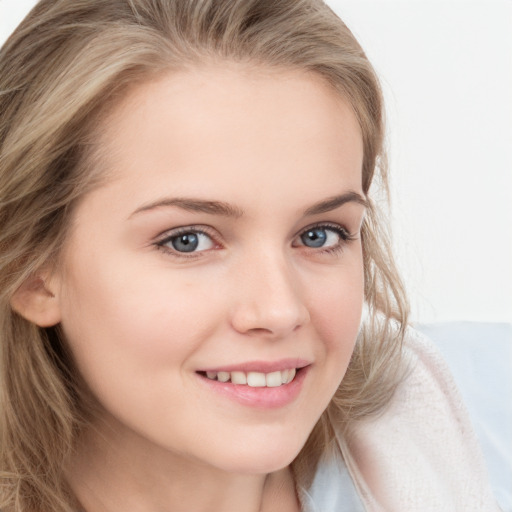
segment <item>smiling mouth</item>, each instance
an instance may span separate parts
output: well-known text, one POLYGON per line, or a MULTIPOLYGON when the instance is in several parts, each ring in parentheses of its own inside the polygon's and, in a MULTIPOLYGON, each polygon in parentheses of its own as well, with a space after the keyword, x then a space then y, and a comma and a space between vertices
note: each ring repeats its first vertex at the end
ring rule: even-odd
POLYGON ((279 387, 290 383, 295 379, 298 369, 293 368, 284 370, 266 373, 258 372, 249 372, 237 371, 227 372, 221 371, 217 372, 213 371, 197 372, 207 379, 224 383, 230 383, 237 385, 245 385, 251 387, 279 387))

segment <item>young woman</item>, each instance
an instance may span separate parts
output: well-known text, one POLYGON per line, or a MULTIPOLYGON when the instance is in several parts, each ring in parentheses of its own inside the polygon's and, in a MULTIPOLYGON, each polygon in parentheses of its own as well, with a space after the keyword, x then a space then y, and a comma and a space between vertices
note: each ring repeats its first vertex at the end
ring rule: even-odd
POLYGON ((429 344, 407 329, 407 305, 371 187, 375 180, 386 190, 381 93, 374 72, 348 28, 320 1, 312 0, 41 0, 0 52, 1 463, 0 507, 6 512, 218 511, 265 512, 388 510, 495 510, 477 446, 452 382, 429 344))

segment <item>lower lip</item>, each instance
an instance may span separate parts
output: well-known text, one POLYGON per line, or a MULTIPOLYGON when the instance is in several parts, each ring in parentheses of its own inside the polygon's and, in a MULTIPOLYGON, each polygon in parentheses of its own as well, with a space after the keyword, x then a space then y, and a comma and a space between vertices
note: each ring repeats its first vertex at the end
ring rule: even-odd
POLYGON ((246 385, 239 385, 229 382, 225 383, 218 381, 209 379, 206 377, 198 375, 202 382, 211 390, 243 405, 256 408, 265 409, 273 409, 280 408, 292 403, 299 395, 304 381, 309 370, 309 366, 300 369, 292 382, 276 387, 253 387, 246 385))

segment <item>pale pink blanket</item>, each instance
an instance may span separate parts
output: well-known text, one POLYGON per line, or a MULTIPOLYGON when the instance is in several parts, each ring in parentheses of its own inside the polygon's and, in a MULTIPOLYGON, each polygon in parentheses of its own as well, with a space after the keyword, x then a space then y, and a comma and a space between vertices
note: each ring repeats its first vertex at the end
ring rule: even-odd
POLYGON ((382 415, 356 424, 348 437, 338 439, 347 467, 358 492, 367 511, 406 512, 488 512, 500 510, 491 492, 482 455, 466 410, 448 369, 433 344, 420 334, 411 330, 407 336, 404 354, 411 371, 399 387, 390 405, 382 415))

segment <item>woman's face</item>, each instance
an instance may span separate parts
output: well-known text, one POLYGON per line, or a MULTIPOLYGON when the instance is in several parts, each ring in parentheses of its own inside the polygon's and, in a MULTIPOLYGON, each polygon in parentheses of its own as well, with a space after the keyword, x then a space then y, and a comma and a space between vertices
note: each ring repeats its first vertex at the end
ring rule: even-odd
POLYGON ((103 410, 104 419, 123 438, 176 458, 236 472, 263 474, 286 466, 297 455, 344 376, 359 329, 363 297, 363 262, 359 232, 365 209, 361 186, 362 140, 356 119, 349 105, 316 76, 296 71, 279 71, 229 65, 196 69, 166 76, 132 90, 106 122, 100 143, 108 182, 86 196, 77 207, 61 267, 52 281, 59 302, 62 326, 80 372, 103 410))

